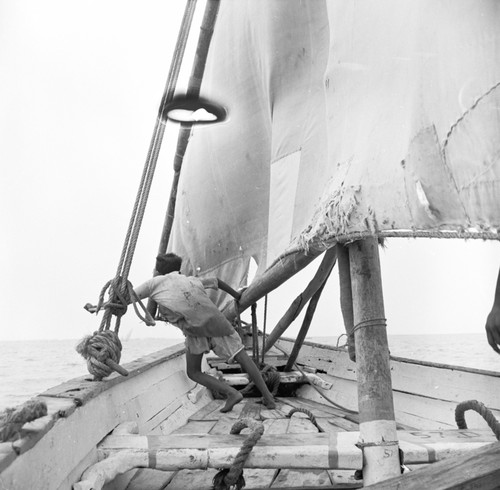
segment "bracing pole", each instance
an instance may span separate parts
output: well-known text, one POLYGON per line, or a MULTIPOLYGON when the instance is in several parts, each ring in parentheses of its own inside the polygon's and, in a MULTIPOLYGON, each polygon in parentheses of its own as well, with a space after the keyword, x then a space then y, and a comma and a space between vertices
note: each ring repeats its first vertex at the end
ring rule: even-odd
POLYGON ((358 397, 360 421, 360 437, 359 446, 363 451, 363 479, 366 486, 401 474, 394 410, 388 344, 377 238, 369 238, 352 243, 348 247, 352 290, 357 373, 358 381, 358 397))

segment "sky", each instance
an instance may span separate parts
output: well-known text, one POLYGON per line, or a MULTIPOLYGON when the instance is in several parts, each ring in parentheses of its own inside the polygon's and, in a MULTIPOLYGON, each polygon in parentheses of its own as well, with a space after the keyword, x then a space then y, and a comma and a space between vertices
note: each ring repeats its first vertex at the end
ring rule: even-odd
MULTIPOLYGON (((97 329, 101 320, 83 310, 84 303, 96 303, 102 286, 115 274, 166 79, 184 5, 182 0, 136 2, 124 0, 74 2, 66 0, 0 0, 0 157, 2 176, 0 183, 1 226, 0 257, 1 282, 0 299, 1 316, 0 340, 81 338, 97 329)), ((380 253, 388 334, 484 333, 484 323, 492 301, 500 260, 500 244, 477 240, 391 239, 380 253)), ((133 285, 151 277, 171 185, 173 152, 178 127, 169 123, 130 275, 133 285)), ((343 331, 338 295, 338 276, 335 269, 322 296, 311 331, 312 336, 339 336, 343 331)), ((305 288, 320 260, 288 283, 286 290, 269 294, 268 331, 276 323, 294 298, 305 288)), ((127 337, 180 337, 179 331, 169 326, 145 327, 130 309, 123 321, 121 334, 127 337)), ((286 334, 293 336, 300 326, 300 318, 286 334)), ((184 69, 189 73, 191 58, 184 69)))

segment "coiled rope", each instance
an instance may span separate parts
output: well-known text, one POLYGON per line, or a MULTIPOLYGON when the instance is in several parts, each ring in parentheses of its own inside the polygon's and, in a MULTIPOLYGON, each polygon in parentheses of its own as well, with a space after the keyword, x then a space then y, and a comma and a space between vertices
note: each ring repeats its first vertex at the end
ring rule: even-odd
POLYGON ((264 427, 262 423, 250 418, 244 418, 236 421, 231 429, 230 434, 239 434, 245 428, 249 428, 251 432, 244 442, 241 448, 237 454, 232 464, 231 468, 222 469, 213 477, 213 490, 239 490, 245 486, 245 481, 243 475, 243 467, 250 453, 255 445, 261 437, 264 431, 264 427))
POLYGON ((455 420, 459 429, 468 429, 464 415, 467 410, 471 410, 475 411, 482 416, 494 433, 496 438, 500 441, 500 423, 495 417, 491 410, 482 403, 476 400, 468 400, 458 404, 455 410, 455 420))
POLYGON ((94 380, 99 380, 116 370, 124 375, 129 374, 122 368, 118 369, 114 363, 118 363, 120 358, 115 351, 121 351, 122 347, 118 337, 121 318, 127 310, 127 304, 132 302, 135 310, 139 317, 149 325, 155 325, 154 319, 134 293, 132 285, 128 280, 129 273, 144 215, 165 130, 165 124, 162 117, 165 107, 173 99, 196 5, 196 0, 187 0, 186 5, 177 40, 167 80, 146 159, 131 217, 127 231, 115 278, 105 285, 101 293, 96 313, 103 307, 105 311, 99 329, 93 336, 85 338, 77 347, 77 351, 87 359, 87 365, 90 373, 94 375, 94 380), (101 335, 109 331, 113 315, 115 318, 114 335, 101 335), (109 301, 104 304, 104 294, 109 289, 109 301), (140 314, 136 304, 143 310, 144 316, 140 314), (102 361, 105 357, 113 362, 102 361))
POLYGON ((324 432, 324 431, 319 425, 315 417, 312 412, 304 408, 293 408, 288 414, 286 417, 291 418, 294 413, 296 413, 300 412, 306 414, 313 425, 317 428, 319 432, 324 432))
MULTIPOLYGON (((279 386, 281 382, 281 378, 280 374, 274 366, 269 365, 265 364, 261 364, 260 369, 261 374, 263 379, 272 395, 275 396, 278 390, 279 386)), ((255 383, 252 381, 239 392, 244 395, 248 394, 255 386, 255 383)))

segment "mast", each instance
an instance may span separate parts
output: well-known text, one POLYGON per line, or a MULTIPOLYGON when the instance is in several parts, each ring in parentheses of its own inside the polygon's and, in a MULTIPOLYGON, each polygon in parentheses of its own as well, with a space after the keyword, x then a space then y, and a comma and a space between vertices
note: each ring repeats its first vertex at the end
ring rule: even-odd
POLYGON ((360 437, 359 446, 363 451, 363 477, 365 486, 396 476, 400 475, 400 463, 394 410, 388 345, 377 238, 369 238, 352 243, 348 247, 352 292, 358 385, 358 394, 360 437))

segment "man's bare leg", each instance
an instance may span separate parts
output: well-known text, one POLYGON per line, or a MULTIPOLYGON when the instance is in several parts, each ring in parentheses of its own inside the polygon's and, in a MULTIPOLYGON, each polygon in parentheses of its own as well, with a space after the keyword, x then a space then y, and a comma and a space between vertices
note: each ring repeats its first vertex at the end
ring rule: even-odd
POLYGON ((245 372, 249 375, 251 379, 255 384, 261 393, 263 397, 263 401, 268 409, 274 409, 276 406, 273 396, 269 390, 258 368, 253 361, 244 350, 243 350, 234 356, 234 358, 241 366, 245 372))
POLYGON ((220 411, 223 412, 227 412, 231 411, 233 407, 243 399, 243 395, 237 390, 233 388, 224 382, 214 377, 202 372, 201 365, 203 354, 192 354, 186 351, 186 369, 188 377, 192 380, 202 385, 211 390, 225 394, 227 398, 225 405, 220 411))

